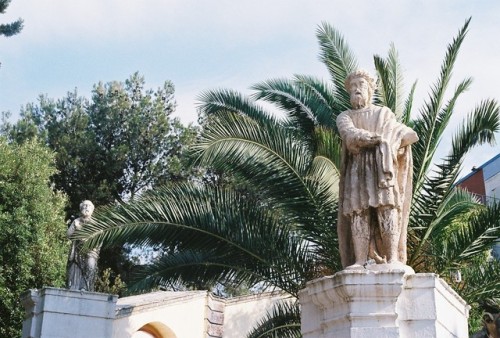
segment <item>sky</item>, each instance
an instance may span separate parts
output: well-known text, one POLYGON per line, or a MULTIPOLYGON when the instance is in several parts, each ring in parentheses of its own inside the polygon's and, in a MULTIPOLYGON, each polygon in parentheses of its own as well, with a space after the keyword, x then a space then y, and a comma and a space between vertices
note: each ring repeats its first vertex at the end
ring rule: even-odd
MULTIPOLYGON (((100 82, 123 81, 136 71, 146 78, 146 88, 158 88, 168 79, 175 84, 177 107, 175 114, 185 123, 196 122, 196 98, 204 91, 217 88, 234 89, 251 95, 250 85, 272 78, 289 78, 295 74, 307 74, 327 81, 330 75, 318 58, 319 46, 316 37, 317 27, 325 21, 342 33, 356 56, 360 67, 374 73, 373 54, 386 56, 391 42, 396 45, 404 71, 406 88, 418 79, 414 108, 415 117, 437 78, 448 45, 468 18, 473 18, 457 61, 450 89, 469 76, 474 79, 471 89, 458 101, 457 116, 453 118, 437 154, 438 158, 446 155, 453 133, 470 111, 485 98, 500 99, 500 45, 497 40, 500 33, 500 0, 377 0, 155 0, 13 0, 6 13, 0 16, 0 24, 23 18, 25 26, 21 34, 8 38, 0 37, 0 111, 10 111, 13 122, 18 118, 21 106, 36 101, 40 93, 57 100, 76 88, 80 95, 89 97, 94 84, 100 82)), ((500 152, 499 144, 475 148, 466 158, 462 175, 466 175, 473 166, 479 166, 500 152)))

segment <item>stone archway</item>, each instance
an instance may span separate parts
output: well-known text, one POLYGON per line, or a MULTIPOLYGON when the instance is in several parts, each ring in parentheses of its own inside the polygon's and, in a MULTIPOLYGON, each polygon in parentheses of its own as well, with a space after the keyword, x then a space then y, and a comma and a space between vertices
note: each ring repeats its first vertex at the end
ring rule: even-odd
POLYGON ((144 325, 137 331, 132 335, 132 338, 178 338, 175 334, 169 327, 164 324, 160 322, 151 322, 144 325))

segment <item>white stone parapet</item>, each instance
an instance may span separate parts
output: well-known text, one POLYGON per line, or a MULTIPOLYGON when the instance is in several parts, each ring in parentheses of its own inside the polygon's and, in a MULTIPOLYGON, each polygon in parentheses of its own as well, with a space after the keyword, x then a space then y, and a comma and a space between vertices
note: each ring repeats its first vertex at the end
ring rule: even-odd
POLYGON ((467 321, 469 316, 469 305, 443 280, 435 274, 429 273, 421 273, 407 276, 402 294, 397 304, 398 320, 400 324, 401 337, 417 338, 426 337, 452 338, 453 337, 469 337, 467 321))
POLYGON ((111 337, 116 304, 118 296, 100 293, 53 288, 46 287, 40 290, 30 290, 23 294, 21 300, 25 309, 25 317, 22 334, 22 338, 53 338, 70 337, 77 338, 100 337, 111 337))
POLYGON ((120 298, 108 294, 52 288, 44 288, 40 290, 30 290, 24 293, 21 300, 25 310, 25 319, 23 323, 22 338, 131 338, 148 337, 177 338, 239 338, 245 336, 277 301, 287 301, 291 297, 283 292, 267 292, 262 294, 224 299, 214 296, 208 291, 160 291, 120 298))
POLYGON ((409 338, 416 337, 444 337, 468 337, 467 320, 469 307, 448 285, 435 274, 407 274, 402 270, 377 271, 363 270, 344 270, 334 275, 317 279, 308 283, 306 288, 299 293, 302 312, 302 333, 304 338, 325 338, 340 337, 353 338, 370 337, 377 338, 402 337, 409 338))

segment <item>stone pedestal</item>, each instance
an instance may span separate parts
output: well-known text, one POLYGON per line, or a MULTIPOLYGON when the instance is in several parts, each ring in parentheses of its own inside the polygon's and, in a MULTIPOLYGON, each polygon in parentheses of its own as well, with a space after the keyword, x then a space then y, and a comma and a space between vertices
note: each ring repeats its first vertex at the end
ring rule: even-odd
POLYGON ((448 285, 435 274, 413 274, 407 275, 401 270, 381 271, 356 270, 352 271, 342 271, 332 276, 325 277, 309 282, 299 295, 302 317, 302 333, 304 338, 361 337, 387 338, 392 337, 427 338, 468 337, 467 319, 469 307, 448 285))
POLYGON ((68 337, 77 338, 100 337, 111 337, 115 315, 117 296, 99 293, 52 288, 44 288, 40 290, 30 290, 23 294, 21 301, 25 309, 25 317, 22 334, 22 338, 55 338, 68 337))

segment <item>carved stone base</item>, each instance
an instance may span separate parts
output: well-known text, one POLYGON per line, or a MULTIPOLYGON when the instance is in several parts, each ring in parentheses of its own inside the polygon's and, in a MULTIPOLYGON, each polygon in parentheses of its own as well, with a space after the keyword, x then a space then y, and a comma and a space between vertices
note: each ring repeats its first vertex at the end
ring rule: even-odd
POLYGON ((344 270, 332 276, 325 277, 309 282, 299 295, 302 311, 302 333, 304 338, 361 337, 468 337, 467 321, 469 307, 448 285, 435 274, 407 274, 402 270, 379 271, 359 270, 344 270))

